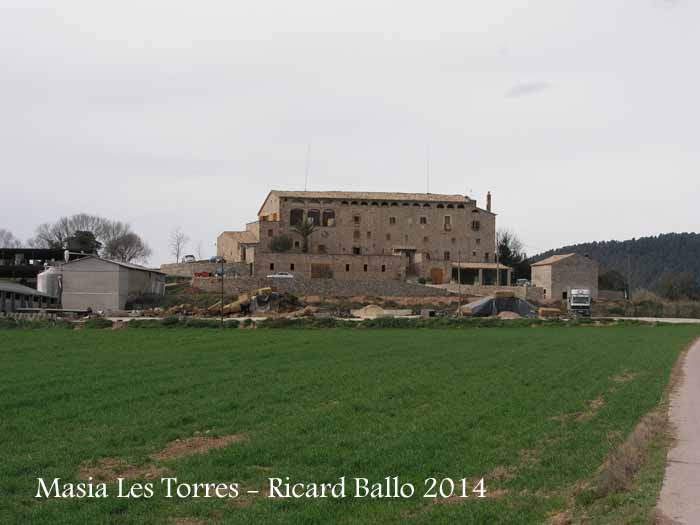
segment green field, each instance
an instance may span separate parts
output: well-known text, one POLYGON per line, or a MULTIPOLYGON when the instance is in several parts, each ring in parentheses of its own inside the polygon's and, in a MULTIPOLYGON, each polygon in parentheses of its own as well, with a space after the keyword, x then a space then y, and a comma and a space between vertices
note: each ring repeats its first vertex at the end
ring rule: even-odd
POLYGON ((620 443, 642 415, 657 406, 679 351, 700 333, 698 327, 616 327, 478 329, 374 330, 202 330, 192 329, 60 330, 0 330, 0 523, 209 523, 541 523, 566 505, 566 497, 576 482, 591 478, 612 447, 620 443), (261 489, 261 495, 232 499, 164 498, 158 484, 153 499, 101 499, 34 499, 38 477, 76 481, 80 468, 114 457, 136 467, 164 468, 180 482, 240 482, 242 489, 261 489), (287 477, 297 481, 335 482, 340 476, 369 478, 373 482, 392 475, 415 484, 417 495, 410 499, 325 499, 271 500, 263 495, 267 477, 287 477), (486 477, 486 498, 451 499, 444 505, 421 497, 428 477, 477 480, 486 477), (238 435, 229 446, 177 459, 151 458, 178 437, 238 435))

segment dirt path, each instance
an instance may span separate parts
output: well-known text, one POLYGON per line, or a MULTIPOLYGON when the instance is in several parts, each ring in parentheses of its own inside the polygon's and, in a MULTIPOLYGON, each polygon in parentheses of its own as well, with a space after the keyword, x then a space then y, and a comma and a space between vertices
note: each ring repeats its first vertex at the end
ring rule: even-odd
POLYGON ((700 524, 700 340, 696 340, 688 353, 683 370, 683 379, 680 387, 671 400, 669 417, 672 425, 676 430, 677 441, 668 453, 666 470, 658 508, 663 517, 659 522, 669 524, 700 524))

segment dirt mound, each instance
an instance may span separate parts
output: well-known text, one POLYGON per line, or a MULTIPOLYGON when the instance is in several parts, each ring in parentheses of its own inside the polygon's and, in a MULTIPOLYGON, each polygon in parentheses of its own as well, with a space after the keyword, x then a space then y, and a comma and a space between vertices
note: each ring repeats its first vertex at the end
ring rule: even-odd
POLYGON ((159 478, 165 475, 168 471, 168 469, 152 465, 142 466, 129 465, 126 461, 116 458, 104 458, 93 464, 83 464, 78 473, 78 478, 84 480, 91 478, 98 481, 113 481, 118 478, 131 479, 142 479, 147 480, 159 478))
POLYGON ((233 443, 241 441, 245 439, 244 433, 217 437, 205 437, 201 436, 176 440, 170 443, 161 451, 150 456, 154 460, 161 461, 175 459, 197 454, 205 454, 210 450, 223 448, 233 443))
POLYGON ((522 319, 521 315, 515 312, 509 311, 501 311, 503 312, 498 313, 497 317, 500 319, 509 320, 522 319))

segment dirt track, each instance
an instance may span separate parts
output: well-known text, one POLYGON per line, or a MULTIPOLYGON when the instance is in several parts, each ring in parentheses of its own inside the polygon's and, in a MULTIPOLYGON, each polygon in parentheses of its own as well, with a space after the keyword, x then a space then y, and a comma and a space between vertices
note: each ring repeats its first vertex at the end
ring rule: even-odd
POLYGON ((693 345, 688 353, 683 370, 682 382, 676 393, 672 396, 669 416, 671 424, 675 429, 677 441, 668 453, 666 470, 658 507, 664 519, 660 523, 687 524, 700 524, 700 347, 700 338, 693 345))

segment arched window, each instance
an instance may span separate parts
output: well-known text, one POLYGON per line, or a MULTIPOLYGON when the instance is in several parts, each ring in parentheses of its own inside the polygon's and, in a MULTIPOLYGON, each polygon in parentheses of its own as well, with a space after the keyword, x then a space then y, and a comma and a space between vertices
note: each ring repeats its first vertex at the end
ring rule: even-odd
POLYGON ((388 202, 382 202, 381 205, 382 207, 386 207, 389 206, 388 202))
POLYGON ((292 209, 290 212, 290 226, 297 226, 302 224, 304 220, 304 209, 292 209))
POLYGON ((456 207, 459 209, 463 209, 466 207, 462 204, 460 204, 456 207))
POLYGON ((335 214, 333 210, 327 209, 323 211, 322 218, 322 226, 327 227, 334 227, 335 225, 335 214))
POLYGON ((444 205, 442 204, 438 204, 437 207, 439 209, 444 209, 444 205))
POLYGON ((424 206, 422 207, 426 207, 428 208, 432 206, 428 203, 426 203, 422 205, 424 206))
POLYGON ((393 202, 389 205, 393 207, 394 206, 398 206, 398 203, 397 202, 393 202))
POLYGON ((446 207, 449 209, 454 209, 454 205, 452 204, 448 204, 446 207))
POLYGON ((373 206, 379 206, 379 203, 375 201, 374 201, 370 204, 373 206))
POLYGON ((317 226, 321 224, 320 210, 316 209, 310 209, 307 213, 307 218, 312 224, 317 225, 317 226))

